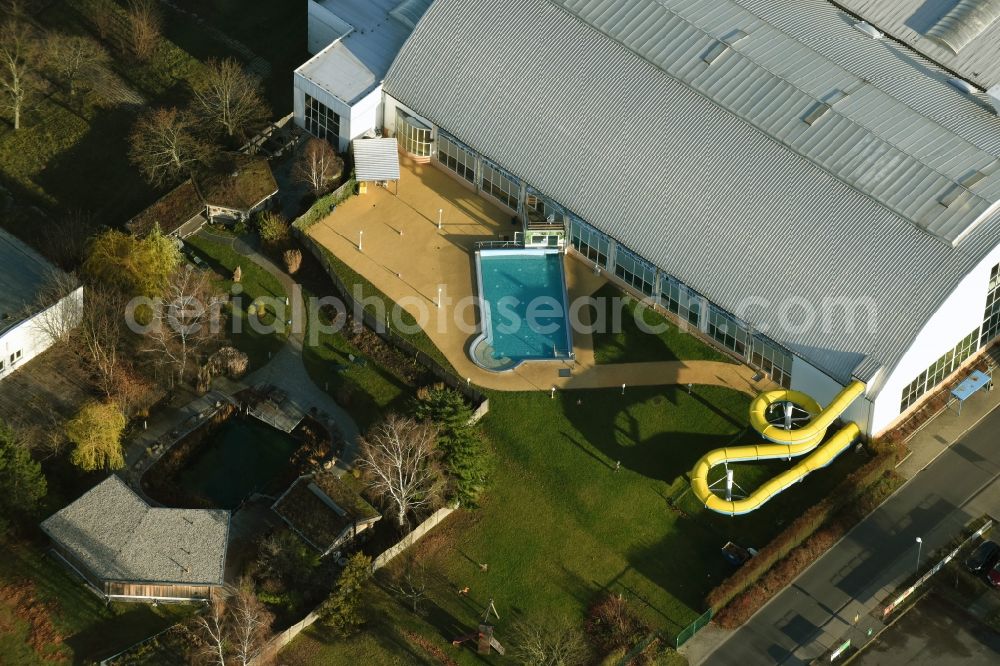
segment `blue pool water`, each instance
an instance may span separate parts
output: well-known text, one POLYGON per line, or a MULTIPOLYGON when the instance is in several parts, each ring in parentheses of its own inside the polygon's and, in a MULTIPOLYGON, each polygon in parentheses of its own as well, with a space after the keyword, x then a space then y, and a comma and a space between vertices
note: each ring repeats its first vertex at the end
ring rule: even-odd
POLYGON ((571 351, 567 311, 565 281, 561 255, 556 251, 533 250, 482 250, 477 258, 484 309, 484 328, 487 340, 493 348, 493 357, 516 360, 565 358, 571 351))

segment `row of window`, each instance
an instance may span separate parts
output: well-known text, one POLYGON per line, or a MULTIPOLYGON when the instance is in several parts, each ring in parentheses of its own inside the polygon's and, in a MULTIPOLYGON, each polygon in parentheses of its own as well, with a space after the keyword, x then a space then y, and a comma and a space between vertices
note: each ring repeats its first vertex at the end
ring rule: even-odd
POLYGON ((308 132, 321 139, 328 140, 335 146, 339 145, 340 123, 339 115, 317 100, 306 93, 305 98, 305 127, 308 132))
POLYGON ((974 331, 964 338, 952 349, 947 352, 920 374, 907 386, 903 389, 900 409, 901 413, 917 401, 920 397, 938 385, 949 375, 960 367, 978 348, 980 327, 976 327, 974 331))
MULTIPOLYGON (((9 358, 9 362, 12 367, 21 357, 22 355, 22 350, 18 350, 10 354, 9 358)), ((0 358, 0 374, 4 371, 6 367, 5 359, 0 358)))
POLYGON ((405 151, 409 154, 420 157, 427 157, 431 155, 432 147, 432 129, 422 121, 397 108, 396 117, 396 133, 405 151))
MULTIPOLYGON (((709 335, 721 345, 734 352, 765 372, 777 383, 787 388, 791 382, 792 355, 777 344, 762 335, 752 335, 747 326, 720 308, 710 304, 706 322, 709 335)), ((660 272, 659 304, 682 319, 697 327, 701 321, 702 297, 671 276, 660 272)), ((617 277, 644 295, 653 296, 656 290, 657 268, 620 244, 615 246, 614 271, 617 277)), ((609 268, 610 238, 574 215, 570 215, 572 244, 577 251, 599 267, 609 268)))
POLYGON ((520 187, 519 183, 496 166, 484 160, 482 164, 482 172, 481 190, 510 209, 517 210, 520 187))
POLYGON ((1000 334, 1000 264, 992 268, 989 283, 983 323, 981 329, 981 335, 980 346, 984 347, 1000 334))
POLYGON ((439 131, 438 140, 438 161, 444 166, 468 182, 475 184, 475 154, 439 131))
POLYGON ((636 254, 626 249, 622 246, 618 246, 615 259, 615 274, 626 283, 641 293, 647 296, 653 295, 657 272, 654 266, 642 259, 636 254))

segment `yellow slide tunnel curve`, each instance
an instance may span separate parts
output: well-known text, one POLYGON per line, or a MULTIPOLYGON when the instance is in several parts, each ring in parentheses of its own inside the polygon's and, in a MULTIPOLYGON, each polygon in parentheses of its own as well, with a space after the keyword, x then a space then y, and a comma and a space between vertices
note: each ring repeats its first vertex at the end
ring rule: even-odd
POLYGON ((715 449, 704 455, 696 464, 692 472, 692 491, 708 510, 732 516, 746 514, 761 507, 766 502, 812 472, 828 465, 860 436, 860 428, 853 422, 846 425, 819 447, 829 427, 865 390, 865 383, 854 380, 838 394, 826 407, 821 409, 816 401, 804 393, 781 389, 762 393, 751 402, 749 416, 751 425, 768 443, 715 449), (712 468, 720 464, 797 457, 812 452, 810 455, 794 466, 766 482, 746 498, 735 500, 728 500, 718 496, 709 488, 708 475, 712 468), (767 420, 767 414, 771 404, 792 402, 814 416, 804 427, 788 430, 767 420))

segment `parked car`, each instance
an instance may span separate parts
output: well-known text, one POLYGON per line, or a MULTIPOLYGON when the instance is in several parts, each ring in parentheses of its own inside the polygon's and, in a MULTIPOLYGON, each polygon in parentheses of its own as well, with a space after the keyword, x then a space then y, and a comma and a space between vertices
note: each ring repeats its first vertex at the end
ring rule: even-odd
POLYGON ((992 586, 996 587, 1000 587, 1000 562, 996 562, 989 570, 987 574, 986 573, 987 580, 992 586))
POLYGON ((965 565, 968 570, 973 573, 984 573, 990 571, 1000 556, 1000 544, 993 541, 985 541, 978 545, 966 561, 965 565))

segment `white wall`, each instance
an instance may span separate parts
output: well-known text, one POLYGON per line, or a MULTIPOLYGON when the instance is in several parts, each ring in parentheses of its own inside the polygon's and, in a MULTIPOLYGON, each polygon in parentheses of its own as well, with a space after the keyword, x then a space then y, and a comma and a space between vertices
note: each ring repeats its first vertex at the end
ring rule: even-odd
MULTIPOLYGON (((829 404, 833 398, 845 387, 798 356, 793 355, 793 359, 791 371, 791 389, 802 392, 812 397, 822 406, 829 404)), ((867 432, 872 412, 872 405, 867 396, 863 395, 857 399, 840 418, 845 421, 852 421, 858 424, 863 432, 867 432)))
POLYGON ((958 287, 929 320, 895 368, 891 369, 878 393, 873 418, 873 429, 876 433, 886 429, 898 415, 903 389, 909 384, 924 370, 948 351, 952 349, 975 328, 982 325, 991 268, 1000 262, 1000 247, 997 247, 972 271, 961 282, 958 287))
MULTIPOLYGON (((352 108, 342 101, 297 72, 295 72, 293 79, 293 110, 294 122, 300 127, 305 128, 305 95, 307 94, 337 113, 340 119, 340 134, 338 144, 334 147, 340 152, 346 152, 351 136, 352 121, 351 123, 352 108)), ((327 137, 333 145, 332 137, 327 137)))
POLYGON ((316 54, 336 39, 352 29, 350 25, 313 0, 309 0, 308 5, 308 27, 307 46, 308 52, 312 55, 316 54))
MULTIPOLYGON (((354 104, 350 111, 350 118, 348 140, 353 140, 381 126, 382 87, 380 84, 370 93, 354 104)), ((342 127, 342 135, 344 134, 342 127)))
MULTIPOLYGON (((39 328, 38 321, 42 317, 41 313, 20 323, 0 336, 0 358, 4 363, 4 368, 0 372, 0 380, 8 376, 51 346, 53 342, 45 331, 39 328), (10 357, 20 351, 20 357, 12 363, 10 357)), ((83 286, 65 297, 57 304, 50 306, 49 311, 58 312, 58 316, 68 316, 74 319, 74 326, 79 322, 83 308, 83 286)))

